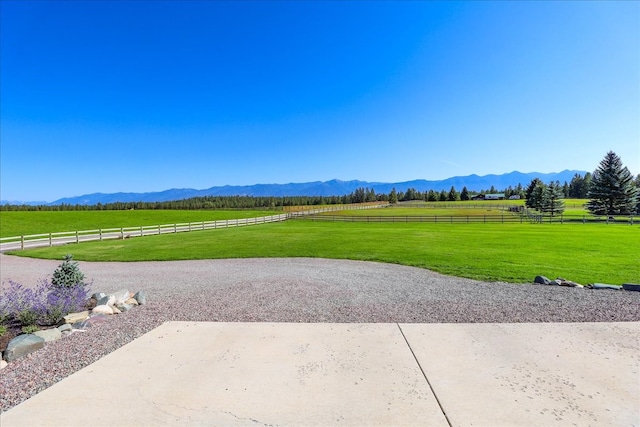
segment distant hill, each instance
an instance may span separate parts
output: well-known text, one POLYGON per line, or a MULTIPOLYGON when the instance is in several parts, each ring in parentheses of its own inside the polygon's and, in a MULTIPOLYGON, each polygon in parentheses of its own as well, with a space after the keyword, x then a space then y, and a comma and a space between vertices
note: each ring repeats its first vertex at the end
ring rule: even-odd
MULTIPOLYGON (((245 196, 268 197, 303 196, 340 196, 351 193, 361 187, 373 189, 377 193, 388 193, 394 188, 398 191, 406 192, 410 187, 422 192, 430 190, 441 191, 448 191, 452 186, 459 191, 466 186, 469 191, 480 191, 494 187, 500 191, 510 186, 515 187, 520 183, 524 188, 536 177, 546 183, 557 180, 561 183, 570 182, 576 173, 584 176, 586 171, 565 170, 558 173, 523 173, 515 171, 507 174, 478 176, 474 175, 450 178, 442 180, 416 180, 393 183, 369 182, 356 180, 344 181, 335 179, 323 182, 319 181, 303 183, 273 184, 259 184, 247 186, 217 186, 202 190, 190 189, 171 189, 159 192, 135 193, 96 193, 73 197, 63 198, 50 203, 42 202, 10 202, 14 204, 32 204, 53 205, 66 204, 93 205, 98 203, 131 202, 157 202, 179 200, 195 197, 208 196, 245 196)), ((1 200, 0 204, 10 203, 1 200)))

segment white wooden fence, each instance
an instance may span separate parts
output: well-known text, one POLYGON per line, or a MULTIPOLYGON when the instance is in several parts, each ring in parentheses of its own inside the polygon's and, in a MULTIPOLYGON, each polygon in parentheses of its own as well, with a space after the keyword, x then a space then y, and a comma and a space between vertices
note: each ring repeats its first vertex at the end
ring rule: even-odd
POLYGON ((379 208, 389 205, 383 204, 354 204, 350 205, 338 205, 268 216, 249 218, 181 223, 147 226, 99 229, 64 232, 57 232, 9 237, 0 238, 0 252, 23 249, 102 240, 125 239, 144 236, 234 227, 263 224, 275 222, 281 222, 291 218, 320 213, 343 210, 379 208))

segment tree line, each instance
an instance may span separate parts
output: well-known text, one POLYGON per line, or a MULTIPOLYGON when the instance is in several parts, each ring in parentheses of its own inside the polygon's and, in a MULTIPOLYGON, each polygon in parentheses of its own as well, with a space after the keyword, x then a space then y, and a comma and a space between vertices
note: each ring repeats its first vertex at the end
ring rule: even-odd
POLYGON ((515 187, 510 186, 505 189, 499 190, 494 187, 479 191, 469 191, 465 185, 459 193, 453 185, 449 191, 444 190, 438 191, 432 189, 422 192, 410 187, 405 191, 398 191, 394 188, 388 193, 376 193, 374 189, 361 187, 346 195, 338 196, 293 196, 271 197, 241 196, 203 196, 171 201, 153 202, 126 202, 100 203, 91 205, 79 204, 37 205, 0 205, 0 211, 78 211, 101 210, 152 210, 255 209, 282 210, 286 207, 299 206, 314 206, 374 202, 388 202, 392 204, 410 201, 425 201, 429 202, 470 200, 477 195, 502 193, 507 199, 513 196, 525 200, 525 205, 529 208, 553 215, 560 214, 564 211, 564 198, 589 199, 586 205, 587 209, 595 215, 632 215, 640 212, 640 175, 634 178, 615 153, 609 151, 594 173, 575 174, 569 183, 560 184, 558 181, 546 184, 537 178, 533 179, 525 189, 520 183, 515 187))

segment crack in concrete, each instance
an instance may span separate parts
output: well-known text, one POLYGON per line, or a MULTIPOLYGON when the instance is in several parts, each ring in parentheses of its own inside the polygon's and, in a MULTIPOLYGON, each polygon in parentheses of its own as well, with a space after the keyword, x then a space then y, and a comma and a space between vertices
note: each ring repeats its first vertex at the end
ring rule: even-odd
POLYGON ((428 378, 419 361, 412 348, 401 327, 399 323, 396 324, 404 340, 420 370, 428 385, 440 409, 446 420, 449 427, 453 427, 453 426, 433 387, 428 378))

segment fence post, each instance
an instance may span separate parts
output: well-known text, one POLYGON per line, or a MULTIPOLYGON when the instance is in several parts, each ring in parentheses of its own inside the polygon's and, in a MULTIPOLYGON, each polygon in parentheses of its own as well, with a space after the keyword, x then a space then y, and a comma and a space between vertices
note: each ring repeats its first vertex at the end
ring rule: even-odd
POLYGON ((177 225, 178 224, 174 223, 174 233, 177 233, 177 225))
POLYGON ((78 231, 74 232, 76 233, 76 243, 79 243, 79 236, 78 231))
POLYGON ((49 233, 49 245, 51 248, 52 244, 52 233, 49 233))
POLYGON ((124 239, 124 235, 123 228, 121 228, 120 233, 120 238, 123 239, 124 239))
POLYGON ((162 234, 161 233, 161 228, 159 224, 158 226, 158 235, 162 234))
POLYGON ((140 235, 142 238, 143 234, 143 226, 140 226, 140 235))
POLYGON ((24 235, 21 235, 21 250, 24 250, 24 235))

